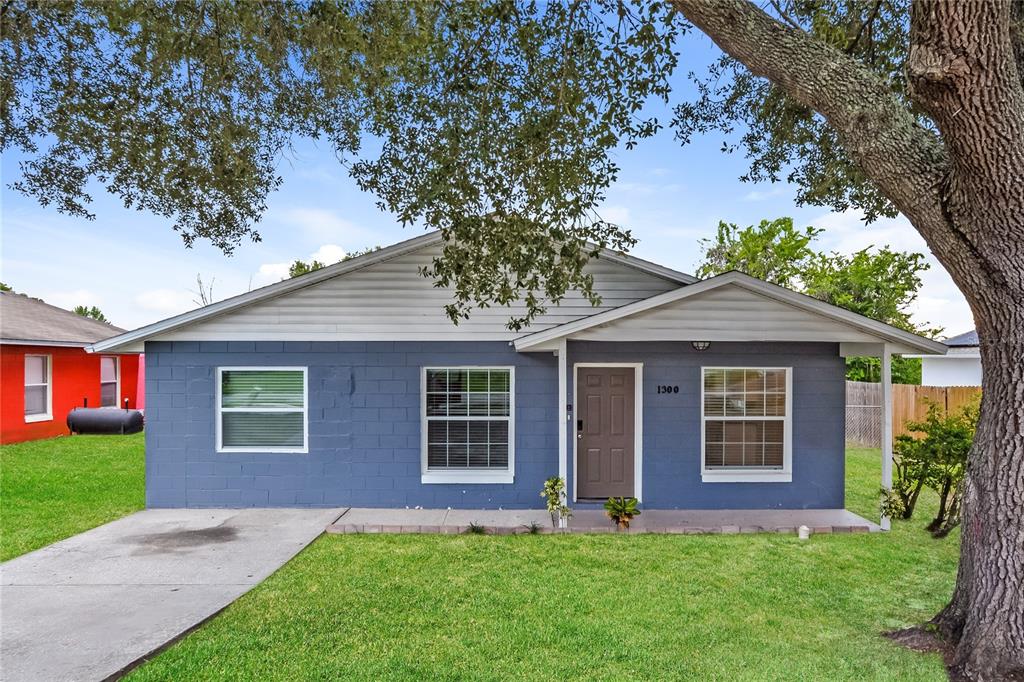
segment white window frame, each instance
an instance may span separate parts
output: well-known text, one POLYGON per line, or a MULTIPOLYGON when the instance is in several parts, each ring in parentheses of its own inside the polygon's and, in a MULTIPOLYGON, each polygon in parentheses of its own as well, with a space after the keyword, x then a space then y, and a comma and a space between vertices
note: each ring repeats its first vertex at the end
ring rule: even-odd
MULTIPOLYGON (((24 371, 25 358, 36 357, 44 358, 45 362, 46 385, 46 412, 24 416, 25 423, 31 423, 49 421, 53 420, 53 378, 52 355, 48 354, 31 353, 25 354, 22 362, 24 371)), ((45 385, 43 384, 28 384, 26 379, 23 375, 23 402, 24 400, 24 389, 30 387, 35 387, 45 385)))
POLYGON ((113 383, 115 383, 115 399, 113 407, 117 408, 121 408, 121 367, 120 356, 113 356, 106 355, 101 356, 100 379, 100 406, 102 406, 102 387, 104 383, 112 383, 102 381, 102 363, 103 359, 113 359, 114 363, 115 379, 113 383))
POLYGON ((515 418, 516 412, 515 389, 515 366, 442 365, 421 366, 421 388, 420 392, 421 414, 421 484, 444 484, 459 483, 482 484, 510 484, 514 482, 515 462, 515 418), (509 374, 509 417, 481 416, 458 417, 459 420, 474 421, 491 421, 505 419, 508 424, 508 466, 506 470, 482 469, 457 469, 431 470, 428 466, 428 420, 450 420, 449 416, 427 416, 427 374, 429 370, 507 370, 509 374))
POLYGON ((704 366, 700 368, 699 386, 701 403, 700 438, 701 436, 700 469, 702 482, 714 483, 725 482, 764 482, 787 483, 792 481, 792 367, 765 367, 753 365, 737 365, 735 366, 704 366), (785 415, 780 417, 733 416, 729 417, 717 415, 709 416, 705 414, 705 397, 704 380, 706 370, 731 370, 729 369, 780 370, 785 372, 786 399, 785 404, 785 415), (706 468, 706 423, 708 419, 718 421, 740 421, 759 420, 782 421, 784 425, 783 468, 774 470, 737 468, 706 468))
POLYGON ((217 368, 215 396, 216 426, 216 453, 285 453, 304 454, 308 453, 309 439, 309 411, 308 368, 304 366, 226 366, 217 368), (304 404, 302 409, 303 417, 303 444, 302 448, 274 447, 255 448, 249 447, 223 446, 222 413, 227 412, 242 412, 287 413, 298 412, 298 408, 271 408, 267 407, 257 408, 222 408, 222 387, 223 375, 224 371, 301 371, 303 378, 303 390, 304 404))

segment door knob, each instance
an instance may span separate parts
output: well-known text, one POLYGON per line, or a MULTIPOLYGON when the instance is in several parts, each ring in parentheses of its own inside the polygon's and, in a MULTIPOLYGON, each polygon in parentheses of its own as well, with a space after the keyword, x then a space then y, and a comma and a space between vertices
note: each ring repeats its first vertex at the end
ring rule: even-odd
POLYGON ((583 436, 582 432, 577 435, 578 440, 582 440, 583 436))

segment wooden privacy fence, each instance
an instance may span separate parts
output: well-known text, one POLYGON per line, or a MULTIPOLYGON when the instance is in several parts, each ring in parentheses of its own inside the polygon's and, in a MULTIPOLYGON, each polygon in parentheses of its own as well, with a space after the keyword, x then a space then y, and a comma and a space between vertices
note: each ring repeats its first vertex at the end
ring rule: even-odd
MULTIPOLYGON (((944 412, 957 411, 980 394, 981 387, 942 387, 893 384, 893 437, 909 433, 906 423, 923 420, 931 403, 937 404, 944 412)), ((869 447, 881 447, 881 384, 875 383, 847 381, 846 386, 846 439, 848 443, 869 447)))

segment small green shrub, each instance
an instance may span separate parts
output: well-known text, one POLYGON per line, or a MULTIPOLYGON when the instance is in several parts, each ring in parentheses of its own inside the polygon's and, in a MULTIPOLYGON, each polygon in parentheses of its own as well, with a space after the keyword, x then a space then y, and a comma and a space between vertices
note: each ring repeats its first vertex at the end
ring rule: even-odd
POLYGON ((551 516, 553 528, 558 528, 560 520, 568 520, 572 515, 572 510, 566 505, 567 499, 565 489, 565 481, 560 477, 555 476, 547 479, 544 484, 540 496, 546 499, 547 510, 551 516))
POLYGON ((633 518, 642 514, 637 508, 638 502, 636 498, 632 497, 627 498, 621 497, 610 497, 604 505, 608 517, 615 523, 617 528, 621 530, 628 529, 633 518))
POLYGON ((902 496, 897 492, 895 479, 893 490, 888 490, 884 487, 880 489, 881 499, 879 507, 881 515, 893 519, 901 519, 910 518, 902 496))
POLYGON ((467 534, 486 535, 487 531, 485 526, 481 525, 471 522, 465 531, 467 534))
POLYGON ((882 513, 895 518, 911 519, 921 487, 930 487, 939 495, 939 505, 936 517, 925 527, 935 538, 942 538, 949 534, 960 522, 964 478, 966 473, 967 460, 973 440, 979 415, 979 401, 974 401, 953 414, 944 414, 936 404, 931 404, 924 421, 908 423, 908 429, 920 433, 924 437, 899 436, 894 445, 894 480, 891 494, 884 491, 881 506, 882 513))
POLYGON ((908 519, 912 518, 920 493, 924 486, 931 457, 930 451, 924 444, 922 440, 908 435, 902 435, 895 438, 893 461, 893 482, 891 491, 883 491, 882 514, 894 519, 908 519))

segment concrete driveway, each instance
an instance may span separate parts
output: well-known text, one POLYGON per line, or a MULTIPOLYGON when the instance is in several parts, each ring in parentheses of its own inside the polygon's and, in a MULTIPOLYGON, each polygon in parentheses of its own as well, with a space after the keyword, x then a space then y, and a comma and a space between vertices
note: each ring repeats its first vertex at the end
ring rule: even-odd
POLYGON ((274 509, 218 510, 145 510, 4 563, 0 567, 0 677, 7 682, 26 680, 101 680, 120 671, 209 618, 270 575, 323 532, 345 509, 319 510, 274 509))

